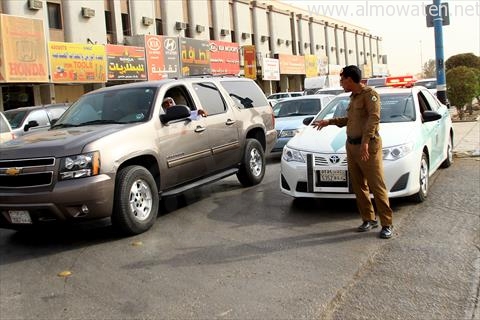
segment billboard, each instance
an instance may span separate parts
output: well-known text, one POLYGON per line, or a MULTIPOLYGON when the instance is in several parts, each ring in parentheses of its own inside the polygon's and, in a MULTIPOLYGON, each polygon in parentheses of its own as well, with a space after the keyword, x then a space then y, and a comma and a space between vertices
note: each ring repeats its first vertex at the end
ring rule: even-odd
POLYGON ((257 77, 256 60, 256 53, 255 46, 251 45, 246 45, 248 46, 243 46, 244 58, 244 76, 247 78, 256 79, 257 77))
POLYGON ((280 73, 283 74, 298 74, 302 75, 305 74, 305 61, 304 56, 300 56, 284 54, 278 54, 278 57, 280 65, 280 73))
POLYGON ((173 37, 154 35, 145 35, 145 51, 146 55, 148 80, 157 80, 169 78, 176 78, 180 77, 179 48, 179 37, 173 37))
POLYGON ((210 59, 210 48, 209 41, 187 38, 180 38, 181 50, 182 75, 185 76, 194 75, 211 74, 210 59))
POLYGON ((211 40, 209 41, 210 59, 211 73, 215 75, 221 74, 225 74, 238 75, 240 71, 239 49, 239 45, 236 43, 227 42, 211 40))
POLYGON ((279 60, 277 59, 262 57, 262 80, 279 81, 280 79, 279 64, 279 60))
POLYGON ((51 81, 55 83, 101 83, 106 82, 106 54, 104 45, 97 45, 77 43, 55 42, 48 43, 50 61, 51 81))
POLYGON ((107 44, 106 46, 108 81, 117 80, 147 80, 147 72, 145 56, 145 51, 143 47, 139 47, 107 44))
POLYGON ((30 83, 49 82, 48 73, 48 65, 45 41, 44 29, 42 20, 0 14, 0 82, 25 82, 30 83))

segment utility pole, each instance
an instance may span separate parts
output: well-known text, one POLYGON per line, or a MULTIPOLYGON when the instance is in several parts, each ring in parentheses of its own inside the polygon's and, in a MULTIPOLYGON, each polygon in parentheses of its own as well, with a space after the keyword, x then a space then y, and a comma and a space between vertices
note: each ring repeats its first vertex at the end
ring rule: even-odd
MULTIPOLYGON (((443 36, 443 26, 444 22, 442 12, 443 10, 440 0, 433 0, 433 7, 430 13, 432 15, 434 31, 435 41, 436 67, 437 85, 437 97, 443 104, 447 105, 445 72, 444 59, 443 36)), ((445 15, 448 16, 448 11, 445 15)), ((444 10, 447 11, 448 9, 444 10)))

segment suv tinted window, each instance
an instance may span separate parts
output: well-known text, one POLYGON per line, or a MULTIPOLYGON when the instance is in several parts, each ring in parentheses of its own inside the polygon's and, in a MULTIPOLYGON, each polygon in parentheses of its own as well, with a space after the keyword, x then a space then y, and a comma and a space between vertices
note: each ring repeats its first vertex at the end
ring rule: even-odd
POLYGON ((202 106, 204 110, 206 110, 209 115, 219 114, 225 112, 226 106, 224 101, 217 87, 212 83, 206 82, 201 83, 196 83, 192 85, 197 94, 200 100, 202 106))
POLYGON ((244 81, 221 81, 221 83, 228 92, 238 107, 243 108, 259 107, 268 106, 269 104, 264 94, 260 89, 254 82, 244 81))

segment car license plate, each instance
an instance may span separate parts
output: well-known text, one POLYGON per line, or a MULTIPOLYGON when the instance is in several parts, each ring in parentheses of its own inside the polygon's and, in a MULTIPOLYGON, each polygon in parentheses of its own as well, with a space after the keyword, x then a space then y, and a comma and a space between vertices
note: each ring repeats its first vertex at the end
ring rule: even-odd
POLYGON ((25 210, 9 210, 8 213, 13 224, 32 224, 32 221, 29 212, 25 210))
POLYGON ((321 170, 319 171, 320 175, 320 181, 327 182, 339 182, 346 181, 346 171, 344 170, 321 170))

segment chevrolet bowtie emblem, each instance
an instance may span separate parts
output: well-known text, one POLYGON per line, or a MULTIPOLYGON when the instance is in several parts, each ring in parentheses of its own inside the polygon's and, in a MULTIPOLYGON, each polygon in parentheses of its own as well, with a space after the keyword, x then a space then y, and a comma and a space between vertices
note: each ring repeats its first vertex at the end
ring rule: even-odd
POLYGON ((17 168, 9 168, 5 170, 5 174, 8 175, 12 176, 19 175, 21 173, 21 169, 17 168))

